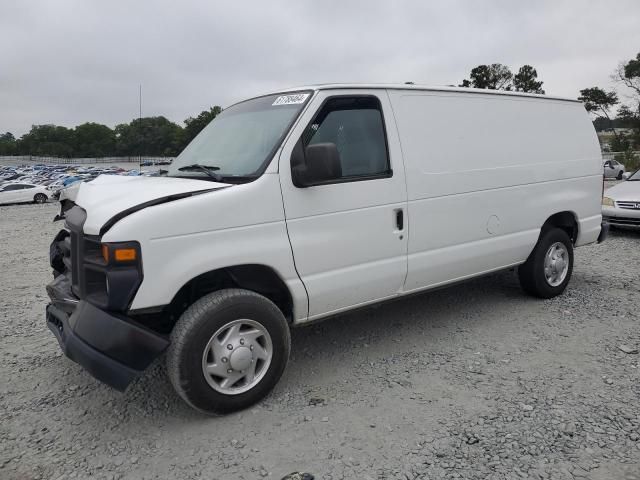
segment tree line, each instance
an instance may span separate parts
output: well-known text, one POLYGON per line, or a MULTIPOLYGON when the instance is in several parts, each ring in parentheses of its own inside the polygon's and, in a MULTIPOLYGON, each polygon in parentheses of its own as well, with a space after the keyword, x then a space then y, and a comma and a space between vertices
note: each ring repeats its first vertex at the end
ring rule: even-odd
POLYGON ((175 156, 212 120, 223 110, 220 106, 214 106, 193 117, 186 118, 184 128, 162 116, 146 117, 117 125, 113 129, 105 125, 92 122, 84 123, 73 128, 48 124, 44 125, 34 125, 29 132, 17 139, 9 132, 0 135, 0 155, 31 155, 64 157, 68 158, 122 156, 175 156))
POLYGON ((523 65, 514 76, 509 67, 502 64, 496 63, 488 65, 479 65, 471 70, 469 79, 465 79, 457 86, 521 92, 528 93, 544 94, 546 92, 542 88, 543 82, 538 79, 537 70, 530 65, 523 65))
MULTIPOLYGON (((223 110, 220 106, 214 106, 194 117, 186 118, 184 128, 162 116, 135 119, 128 123, 120 124, 113 128, 97 123, 85 123, 74 128, 51 125, 34 125, 29 132, 17 139, 10 133, 0 134, 0 155, 36 155, 70 157, 136 156, 175 156, 212 120, 223 110)), ((629 102, 623 103, 615 90, 608 91, 597 86, 581 90, 579 100, 585 103, 585 108, 595 116, 594 125, 597 130, 612 130, 615 137, 610 149, 617 151, 640 149, 640 52, 636 58, 620 63, 612 77, 618 85, 628 93, 629 102), (614 128, 628 128, 632 133, 620 134, 614 128), (614 116, 613 107, 618 108, 614 116)), ((538 78, 537 70, 531 65, 522 65, 515 74, 506 65, 496 63, 477 66, 470 70, 469 78, 463 80, 458 86, 529 93, 544 94, 543 81, 538 78)))

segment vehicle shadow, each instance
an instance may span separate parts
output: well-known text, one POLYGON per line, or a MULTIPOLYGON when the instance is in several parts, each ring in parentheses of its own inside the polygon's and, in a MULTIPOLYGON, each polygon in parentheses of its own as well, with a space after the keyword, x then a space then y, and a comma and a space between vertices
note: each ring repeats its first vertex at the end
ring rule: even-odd
MULTIPOLYGON (((521 290, 514 270, 505 270, 456 285, 413 295, 350 312, 316 323, 292 329, 292 347, 289 365, 283 377, 270 396, 253 409, 273 408, 275 400, 289 394, 302 396, 309 388, 309 372, 320 371, 326 385, 336 382, 367 357, 353 352, 366 346, 367 355, 387 356, 404 351, 411 351, 412 347, 399 345, 400 338, 422 349, 434 351, 448 345, 452 336, 479 329, 496 328, 506 320, 499 312, 507 309, 518 310, 524 303, 543 302, 525 295, 521 290)), ((76 366, 75 382, 83 384, 91 393, 103 399, 90 410, 93 416, 110 418, 118 423, 126 423, 129 418, 151 426, 158 422, 184 423, 201 422, 206 417, 187 406, 177 395, 169 382, 165 369, 165 358, 161 357, 122 395, 88 376, 80 367, 76 366), (116 411, 118 419, 113 418, 116 411)), ((585 275, 576 270, 572 282, 575 288, 587 280, 585 275)), ((640 238, 640 233, 633 231, 632 236, 640 238)), ((241 413, 218 418, 233 418, 241 413)))
POLYGON ((640 239, 640 229, 629 228, 619 227, 610 227, 609 235, 613 237, 620 238, 629 238, 640 239))

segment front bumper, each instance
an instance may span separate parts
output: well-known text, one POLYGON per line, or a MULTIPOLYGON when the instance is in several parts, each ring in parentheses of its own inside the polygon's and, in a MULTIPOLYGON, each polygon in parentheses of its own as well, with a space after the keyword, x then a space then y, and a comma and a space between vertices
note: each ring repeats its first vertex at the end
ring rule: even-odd
POLYGON ((116 313, 103 311, 90 303, 76 298, 64 287, 69 284, 62 275, 47 286, 47 291, 52 301, 46 308, 46 323, 57 339, 65 355, 83 367, 94 377, 122 392, 138 376, 167 348, 169 342, 165 337, 137 324, 125 316, 116 313))
POLYGON ((611 226, 635 229, 640 229, 640 209, 634 209, 614 207, 603 207, 602 213, 603 217, 603 220, 607 221, 611 226))

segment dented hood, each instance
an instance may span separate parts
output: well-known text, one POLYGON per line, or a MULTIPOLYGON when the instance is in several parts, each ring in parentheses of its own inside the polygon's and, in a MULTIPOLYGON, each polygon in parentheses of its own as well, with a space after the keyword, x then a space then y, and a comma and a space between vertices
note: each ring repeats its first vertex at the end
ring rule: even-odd
POLYGON ((87 214, 84 230, 87 234, 101 234, 119 219, 145 207, 176 200, 189 196, 230 186, 229 184, 180 178, 106 175, 101 175, 92 181, 80 184, 78 188, 67 192, 65 197, 84 209, 87 214))

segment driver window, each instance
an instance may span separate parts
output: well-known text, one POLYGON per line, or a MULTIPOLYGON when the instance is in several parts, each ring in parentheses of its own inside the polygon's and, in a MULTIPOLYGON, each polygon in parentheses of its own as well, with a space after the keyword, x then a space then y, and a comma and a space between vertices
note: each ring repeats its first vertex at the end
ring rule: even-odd
POLYGON ((335 97, 328 100, 315 118, 305 131, 302 138, 304 147, 319 143, 332 143, 336 145, 340 158, 342 170, 342 178, 357 177, 386 176, 390 175, 390 167, 381 107, 378 98, 370 96, 359 97, 335 97))

